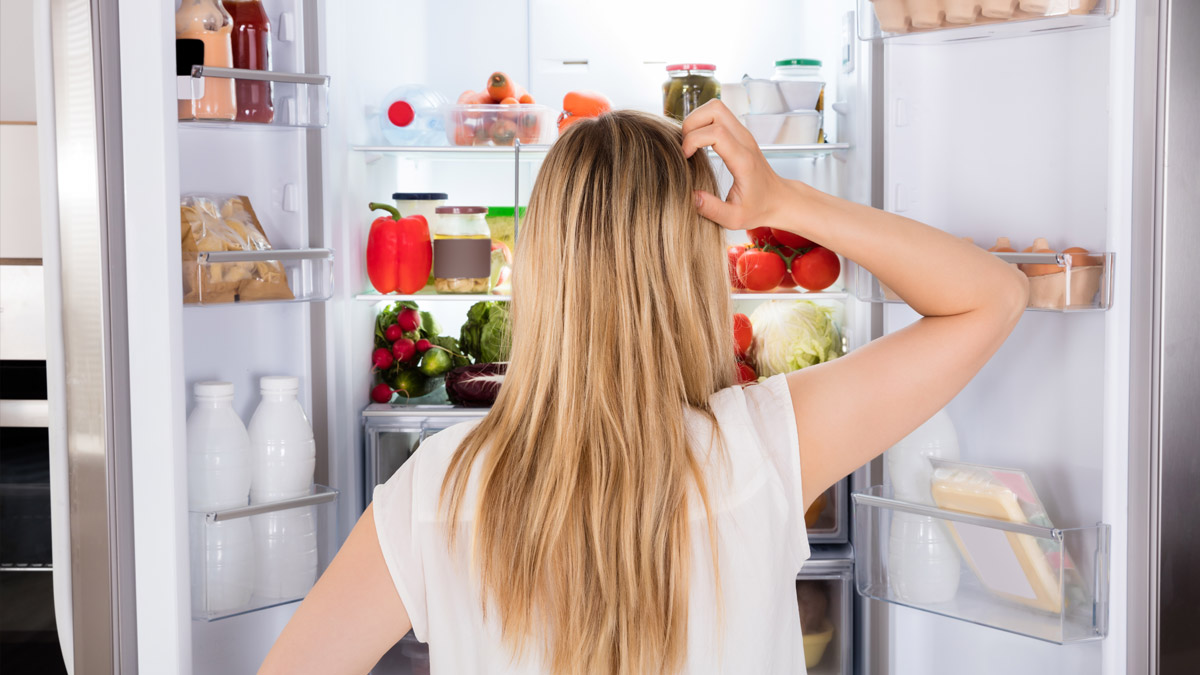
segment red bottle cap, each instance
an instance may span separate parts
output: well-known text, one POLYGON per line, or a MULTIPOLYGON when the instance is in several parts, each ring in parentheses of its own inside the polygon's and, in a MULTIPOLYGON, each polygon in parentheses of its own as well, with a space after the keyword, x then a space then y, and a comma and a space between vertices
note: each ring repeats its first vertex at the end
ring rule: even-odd
POLYGON ((388 119, 394 126, 401 127, 405 127, 412 123, 415 117, 414 111, 411 105, 406 101, 400 100, 392 103, 388 108, 387 115, 388 119))

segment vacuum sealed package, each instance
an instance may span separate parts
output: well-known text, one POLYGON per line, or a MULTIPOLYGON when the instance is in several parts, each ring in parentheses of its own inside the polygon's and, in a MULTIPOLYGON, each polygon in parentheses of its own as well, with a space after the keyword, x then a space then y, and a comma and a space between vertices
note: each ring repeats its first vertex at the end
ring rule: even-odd
POLYGON ((267 260, 242 261, 208 260, 205 253, 271 250, 271 246, 248 198, 238 195, 192 194, 181 199, 181 238, 184 304, 204 304, 294 299, 284 268, 280 262, 267 260))

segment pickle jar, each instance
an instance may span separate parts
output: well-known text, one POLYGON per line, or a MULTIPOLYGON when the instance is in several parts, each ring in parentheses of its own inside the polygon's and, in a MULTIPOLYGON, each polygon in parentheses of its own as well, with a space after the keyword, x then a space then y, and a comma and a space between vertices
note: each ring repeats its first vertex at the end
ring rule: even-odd
POLYGON ((668 65, 666 69, 668 74, 668 79, 663 85, 663 101, 664 115, 681 121, 694 110, 708 101, 720 98, 720 85, 714 76, 715 66, 710 64, 686 63, 668 65))
POLYGON ((436 209, 436 220, 432 229, 434 258, 433 265, 434 288, 437 293, 488 294, 491 269, 491 238, 486 216, 488 208, 480 206, 441 206, 436 209))

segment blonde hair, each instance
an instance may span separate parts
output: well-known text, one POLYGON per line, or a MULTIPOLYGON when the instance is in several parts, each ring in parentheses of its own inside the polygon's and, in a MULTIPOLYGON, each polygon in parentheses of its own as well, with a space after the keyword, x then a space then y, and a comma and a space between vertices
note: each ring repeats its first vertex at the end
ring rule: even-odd
POLYGON ((707 400, 715 391, 735 384, 731 308, 722 231, 695 211, 693 190, 715 192, 716 182, 706 155, 682 156, 680 127, 650 114, 620 111, 575 123, 546 156, 519 235, 514 272, 512 352, 506 379, 494 407, 457 449, 442 487, 452 547, 470 475, 478 460, 478 492, 472 546, 472 563, 480 575, 485 613, 495 607, 504 639, 518 659, 536 637, 544 641, 543 663, 554 673, 659 673, 679 671, 686 661, 690 551, 688 493, 696 489, 707 513, 714 571, 716 567, 715 527, 703 474, 684 427, 689 407, 716 424, 707 400))

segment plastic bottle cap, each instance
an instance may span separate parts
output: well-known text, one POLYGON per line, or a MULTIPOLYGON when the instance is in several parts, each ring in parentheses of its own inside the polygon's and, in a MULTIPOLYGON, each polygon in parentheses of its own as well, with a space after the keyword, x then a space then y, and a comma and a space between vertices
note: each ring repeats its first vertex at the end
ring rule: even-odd
POLYGON ((775 67, 794 66, 821 66, 822 62, 818 59, 811 59, 802 58, 798 59, 791 59, 779 60, 775 62, 775 67))
POLYGON ((298 391, 299 385, 298 378, 294 376, 265 376, 260 379, 260 388, 263 393, 271 392, 274 393, 294 393, 298 391))
POLYGON ((716 71, 716 66, 712 64, 696 63, 684 63, 682 64, 673 64, 665 66, 667 71, 688 70, 716 71))
POLYGON ((414 201, 437 200, 444 200, 448 199, 448 193, 431 192, 413 193, 396 192, 392 194, 392 199, 397 200, 414 201))
POLYGON ((194 384, 194 393, 197 398, 223 398, 232 397, 234 393, 234 386, 231 382, 217 381, 201 381, 194 384))
POLYGON ((415 114, 411 105, 406 101, 400 100, 392 103, 388 108, 387 116, 389 121, 395 126, 400 127, 405 127, 412 123, 415 118, 415 114))

